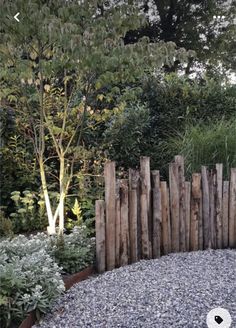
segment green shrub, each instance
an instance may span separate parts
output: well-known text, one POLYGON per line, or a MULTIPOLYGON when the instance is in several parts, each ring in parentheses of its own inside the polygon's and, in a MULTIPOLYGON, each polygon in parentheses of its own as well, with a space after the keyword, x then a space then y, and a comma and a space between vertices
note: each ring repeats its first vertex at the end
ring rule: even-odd
POLYGON ((203 122, 207 124, 217 121, 222 118, 228 120, 235 116, 236 108, 236 90, 235 86, 229 85, 222 85, 220 81, 209 80, 203 81, 194 81, 184 77, 179 77, 174 74, 170 74, 163 77, 152 77, 144 83, 141 101, 145 106, 136 104, 130 105, 124 110, 115 115, 107 125, 107 128, 104 134, 105 140, 103 143, 103 147, 109 158, 116 161, 118 167, 126 168, 138 166, 140 156, 151 156, 151 168, 160 169, 162 174, 166 176, 166 167, 177 151, 172 152, 166 146, 166 142, 170 136, 175 137, 180 133, 184 133, 186 126, 199 124, 203 122))
POLYGON ((223 117, 228 120, 235 115, 236 105, 236 86, 232 85, 222 85, 221 81, 212 80, 198 81, 191 80, 187 77, 180 77, 175 74, 170 74, 163 77, 152 77, 145 83, 144 88, 143 98, 147 103, 150 113, 152 124, 152 134, 159 137, 165 138, 168 134, 185 129, 185 124, 190 122, 195 123, 202 121, 207 122, 217 121, 223 117))
POLYGON ((40 233, 27 237, 22 235, 12 238, 3 239, 0 243, 0 327, 9 327, 12 323, 17 324, 25 317, 27 313, 35 309, 38 316, 50 309, 52 303, 64 290, 64 284, 62 278, 61 273, 73 273, 78 272, 88 266, 92 265, 94 261, 95 247, 95 243, 93 238, 89 238, 89 230, 83 225, 74 229, 71 234, 63 236, 53 236, 49 237, 44 233, 40 233))
POLYGON ((12 221, 10 219, 6 218, 5 218, 4 214, 0 209, 0 238, 3 237, 7 237, 13 235, 13 228, 12 221))
MULTIPOLYGON (((9 248, 7 253, 2 250, 0 258, 0 325, 3 327, 9 327, 12 323, 17 324, 31 311, 35 309, 38 316, 42 313, 44 313, 51 307, 52 303, 64 290, 64 284, 61 276, 59 267, 47 253, 45 249, 43 249, 25 255, 25 251, 21 256, 19 251, 14 255, 9 256, 9 248)), ((13 244, 13 250, 15 246, 12 240, 7 242, 13 244)), ((29 245, 27 245, 27 251, 29 245)))
POLYGON ((37 193, 28 190, 24 190, 22 194, 18 191, 11 192, 11 199, 13 200, 15 207, 15 211, 10 214, 13 224, 13 228, 15 233, 27 232, 39 230, 44 230, 48 224, 47 219, 45 207, 45 203, 41 194, 38 195, 37 193))
POLYGON ((75 227, 72 233, 68 235, 60 236, 52 240, 53 249, 52 254, 59 266, 62 267, 65 272, 72 274, 78 272, 94 263, 95 245, 94 238, 89 238, 89 231, 84 225, 79 228, 75 227))
POLYGON ((183 155, 185 159, 187 172, 189 174, 200 171, 202 165, 206 165, 211 168, 217 163, 223 163, 224 167, 224 176, 229 178, 230 168, 232 167, 236 167, 236 120, 227 121, 223 120, 216 123, 206 124, 200 124, 193 126, 188 126, 184 133, 179 134, 177 137, 171 137, 163 149, 163 151, 167 152, 170 157, 178 153, 183 155))
POLYGON ((115 115, 114 115, 112 119, 107 126, 107 128, 104 134, 105 141, 103 146, 106 150, 110 158, 118 162, 119 165, 126 168, 133 167, 139 163, 139 157, 145 155, 149 147, 149 139, 148 132, 150 135, 150 115, 149 111, 145 106, 138 104, 134 104, 133 106, 129 106, 115 115))

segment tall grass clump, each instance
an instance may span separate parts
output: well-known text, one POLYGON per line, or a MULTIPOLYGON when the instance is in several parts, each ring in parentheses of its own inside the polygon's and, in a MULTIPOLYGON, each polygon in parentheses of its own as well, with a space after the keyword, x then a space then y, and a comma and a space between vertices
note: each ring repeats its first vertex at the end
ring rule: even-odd
POLYGON ((232 167, 236 167, 236 119, 228 121, 222 120, 214 123, 206 124, 202 123, 200 124, 187 126, 184 132, 179 134, 175 137, 170 138, 165 146, 165 149, 172 157, 176 154, 180 154, 184 156, 186 165, 186 172, 188 176, 194 172, 199 172, 201 168, 201 165, 205 165, 211 168, 217 163, 223 163, 224 167, 224 177, 229 177, 230 169, 232 167))

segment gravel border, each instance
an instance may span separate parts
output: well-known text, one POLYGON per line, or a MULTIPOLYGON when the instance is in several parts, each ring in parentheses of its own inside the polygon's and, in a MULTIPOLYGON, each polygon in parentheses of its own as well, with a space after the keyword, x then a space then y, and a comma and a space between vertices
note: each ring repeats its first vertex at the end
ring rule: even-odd
POLYGON ((232 327, 236 327, 236 250, 208 250, 188 253, 177 253, 164 256, 157 260, 141 261, 135 264, 119 268, 79 283, 74 286, 56 302, 52 310, 36 328, 73 328, 100 327, 115 328, 119 327, 126 328, 152 327, 167 328, 172 327, 177 328, 181 327, 191 328, 207 327, 206 322, 207 312, 216 307, 223 307, 229 311, 233 319, 232 327))

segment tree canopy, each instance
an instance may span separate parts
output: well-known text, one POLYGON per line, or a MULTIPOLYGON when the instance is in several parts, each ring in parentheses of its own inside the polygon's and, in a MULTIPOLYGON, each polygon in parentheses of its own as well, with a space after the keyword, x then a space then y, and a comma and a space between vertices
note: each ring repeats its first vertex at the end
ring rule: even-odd
MULTIPOLYGON (((196 57, 190 58, 189 63, 184 68, 187 74, 198 71, 219 72, 219 66, 222 70, 235 70, 236 61, 235 60, 235 50, 236 30, 235 26, 236 8, 236 4, 235 0, 230 0, 226 1, 218 0, 159 0, 148 1, 144 0, 140 9, 143 10, 148 18, 148 23, 146 26, 134 31, 130 31, 126 37, 126 42, 134 42, 141 37, 148 36, 153 42, 157 42, 161 40, 166 42, 173 41, 179 47, 183 47, 188 50, 194 50, 196 53, 196 57)), ((176 60, 171 69, 167 67, 167 71, 175 71, 182 66, 176 60)))

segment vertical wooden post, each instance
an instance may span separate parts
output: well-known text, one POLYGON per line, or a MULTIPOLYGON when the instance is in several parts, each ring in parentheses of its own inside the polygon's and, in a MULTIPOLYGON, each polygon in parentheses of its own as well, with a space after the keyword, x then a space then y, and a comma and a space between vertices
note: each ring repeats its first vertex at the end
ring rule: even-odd
MULTIPOLYGON (((199 236, 198 240, 199 244, 199 250, 203 250, 203 227, 202 210, 202 193, 201 184, 200 186, 200 198, 199 215, 199 236)), ((200 175, 200 181, 201 179, 201 173, 200 175)))
POLYGON ((139 172, 135 170, 130 169, 129 172, 129 216, 130 238, 130 259, 131 263, 136 262, 138 259, 138 239, 137 241, 138 235, 137 229, 138 221, 138 196, 139 176, 139 172))
POLYGON ((121 242, 120 247, 121 251, 120 260, 120 264, 121 266, 126 265, 129 263, 129 218, 128 197, 128 180, 124 179, 120 180, 120 196, 121 216, 121 242))
POLYGON ((186 219, 185 196, 185 185, 184 166, 184 160, 183 156, 178 155, 176 156, 175 157, 175 161, 178 165, 179 183, 179 210, 180 230, 180 251, 186 251, 186 219))
POLYGON ((202 179, 202 191, 203 207, 202 211, 203 219, 203 248, 206 249, 210 248, 211 247, 210 230, 210 206, 209 191, 208 172, 206 167, 204 166, 203 165, 201 169, 202 179))
POLYGON ((148 157, 141 157, 140 162, 141 189, 140 203, 141 209, 141 221, 142 249, 142 258, 151 258, 152 256, 151 234, 152 230, 151 223, 151 188, 150 165, 150 158, 148 157))
POLYGON ((107 263, 106 264, 107 270, 111 270, 115 268, 115 226, 116 208, 115 204, 116 194, 116 189, 115 166, 115 162, 108 161, 105 165, 104 173, 105 181, 105 194, 106 216, 106 259, 107 263))
POLYGON ((234 248, 236 245, 236 201, 236 168, 231 168, 230 187, 230 197, 229 216, 229 247, 234 248))
POLYGON ((180 232, 179 211, 179 189, 178 168, 178 164, 174 163, 171 163, 169 167, 169 174, 170 196, 170 202, 171 224, 171 239, 172 251, 175 252, 179 252, 180 248, 180 232))
POLYGON ((229 181, 224 181, 223 186, 223 248, 227 248, 229 245, 229 181))
POLYGON ((162 252, 164 255, 168 254, 171 250, 171 232, 170 219, 169 200, 169 192, 166 181, 162 181, 161 184, 161 197, 162 217, 162 222, 161 227, 162 225, 161 241, 162 247, 161 245, 162 252))
POLYGON ((185 183, 185 211, 186 209, 185 215, 186 213, 185 217, 186 221, 185 220, 186 232, 186 250, 189 251, 190 249, 190 225, 191 219, 190 221, 191 213, 190 209, 191 199, 191 183, 187 181, 185 183))
POLYGON ((216 242, 217 248, 221 249, 222 248, 223 240, 222 221, 223 219, 223 164, 216 164, 216 242))
POLYGON ((201 175, 197 173, 193 173, 192 176, 192 183, 191 204, 191 214, 190 235, 190 249, 194 251, 198 250, 199 248, 199 223, 201 215, 201 175))
POLYGON ((160 179, 160 175, 159 171, 155 170, 156 171, 152 171, 153 191, 152 199, 153 203, 153 236, 152 240, 153 248, 152 252, 153 258, 159 258, 161 254, 160 252, 161 242, 161 223, 162 219, 161 206, 161 200, 160 179))
POLYGON ((214 169, 210 171, 209 176, 209 192, 210 210, 210 230, 211 246, 212 248, 216 248, 216 173, 214 169))
POLYGON ((121 231, 121 219, 120 200, 120 180, 117 180, 116 187, 116 216, 115 235, 115 247, 116 267, 119 267, 120 265, 120 249, 121 231))
POLYGON ((137 246, 138 250, 137 253, 138 259, 139 261, 142 257, 142 230, 141 213, 141 183, 140 172, 138 172, 139 177, 139 181, 137 191, 137 206, 138 210, 137 217, 137 246))
POLYGON ((95 221, 96 237, 96 261, 97 271, 100 273, 104 272, 106 268, 106 252, 105 231, 105 202, 102 200, 97 200, 95 206, 96 217, 95 221))

